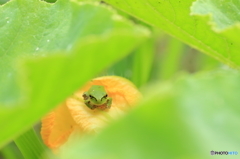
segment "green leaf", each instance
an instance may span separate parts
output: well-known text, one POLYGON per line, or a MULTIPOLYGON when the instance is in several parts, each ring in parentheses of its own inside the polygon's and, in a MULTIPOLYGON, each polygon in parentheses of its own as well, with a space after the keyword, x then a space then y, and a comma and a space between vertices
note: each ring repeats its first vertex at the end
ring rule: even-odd
POLYGON ((35 123, 44 115, 64 100, 68 96, 81 87, 84 83, 92 78, 104 68, 125 56, 148 36, 149 32, 144 28, 136 26, 130 23, 116 14, 113 10, 98 4, 70 2, 66 0, 60 0, 53 4, 35 0, 13 0, 0 7, 0 35, 0 54, 1 58, 0 63, 0 125, 1 129, 0 140, 0 147, 8 141, 16 137, 29 128, 35 123))
POLYGON ((121 120, 114 123, 97 136, 93 138, 79 141, 72 147, 62 152, 62 158, 69 158, 104 159, 108 158, 125 159, 166 158, 164 159, 181 158, 189 159, 193 158, 200 159, 204 158, 208 159, 212 158, 209 151, 238 151, 240 147, 239 127, 240 116, 239 102, 240 87, 239 83, 240 75, 237 71, 220 71, 199 74, 192 76, 181 77, 174 85, 167 83, 159 85, 153 85, 149 87, 144 96, 145 98, 137 109, 127 115, 121 120))
POLYGON ((178 100, 183 112, 186 112, 186 116, 185 121, 196 130, 201 130, 198 132, 205 141, 209 140, 208 145, 204 145, 206 149, 211 147, 215 148, 219 148, 231 150, 231 149, 235 150, 240 147, 239 140, 240 140, 237 128, 239 124, 239 116, 240 110, 238 106, 240 104, 238 98, 240 87, 239 83, 240 75, 238 71, 230 70, 226 70, 224 71, 220 70, 214 72, 202 73, 179 80, 176 87, 179 95, 178 100), (193 122, 191 123, 190 118, 193 122))
POLYGON ((239 1, 235 0, 231 1, 227 0, 220 1, 216 0, 200 0, 193 4, 194 0, 167 0, 147 0, 149 1, 141 0, 128 0, 124 1, 114 0, 104 0, 108 3, 136 17, 145 22, 162 29, 177 38, 193 47, 226 64, 233 67, 239 68, 240 63, 240 59, 238 55, 240 48, 238 44, 239 40, 238 36, 240 31, 239 26, 236 22, 240 20, 240 17, 238 13, 239 7, 240 9, 239 1), (211 29, 216 28, 221 29, 221 32, 211 29), (213 22, 209 22, 211 16, 212 16, 213 22))
POLYGON ((9 1, 10 0, 0 0, 0 5, 1 5, 9 1))
POLYGON ((227 0, 223 0, 220 2, 216 0, 198 0, 194 2, 191 8, 192 14, 197 15, 210 15, 212 25, 214 30, 220 31, 230 27, 234 25, 239 22, 240 18, 238 14, 239 12, 238 8, 240 7, 240 2, 235 0, 231 1, 227 0))

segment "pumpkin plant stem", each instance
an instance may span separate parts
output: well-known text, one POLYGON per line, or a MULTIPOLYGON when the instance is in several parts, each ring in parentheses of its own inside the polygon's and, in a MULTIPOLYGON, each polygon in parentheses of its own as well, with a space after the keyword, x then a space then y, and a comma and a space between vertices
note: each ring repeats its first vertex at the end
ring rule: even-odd
POLYGON ((46 149, 46 148, 43 144, 39 139, 34 130, 32 128, 20 136, 16 139, 15 138, 15 142, 17 146, 21 152, 25 159, 41 159, 46 149))

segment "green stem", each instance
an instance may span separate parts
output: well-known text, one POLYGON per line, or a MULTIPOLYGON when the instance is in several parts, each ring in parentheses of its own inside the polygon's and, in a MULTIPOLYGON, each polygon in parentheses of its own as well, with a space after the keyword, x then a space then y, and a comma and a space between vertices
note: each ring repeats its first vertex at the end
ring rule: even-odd
POLYGON ((13 143, 10 143, 3 147, 0 152, 0 158, 3 157, 5 159, 24 159, 21 153, 15 144, 16 143, 11 142, 13 143))
POLYGON ((33 129, 31 129, 29 130, 16 139, 15 138, 15 142, 25 159, 38 159, 42 158, 43 154, 44 153, 46 149, 42 142, 40 141, 35 132, 33 129))
POLYGON ((160 68, 160 72, 159 74, 161 79, 164 80, 170 79, 170 78, 174 76, 174 75, 179 69, 181 59, 184 52, 183 53, 184 44, 178 40, 174 38, 170 38, 169 41, 168 45, 164 53, 164 57, 161 58, 164 59, 160 62, 159 63, 160 68))

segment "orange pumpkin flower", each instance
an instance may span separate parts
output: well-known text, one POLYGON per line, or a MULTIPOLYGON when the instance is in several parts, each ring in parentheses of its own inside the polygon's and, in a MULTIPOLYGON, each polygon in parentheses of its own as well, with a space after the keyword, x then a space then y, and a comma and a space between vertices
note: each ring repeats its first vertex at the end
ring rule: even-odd
POLYGON ((64 103, 59 106, 53 111, 43 118, 42 121, 41 135, 44 142, 47 146, 53 149, 59 148, 63 144, 67 141, 72 132, 77 130, 83 133, 93 133, 98 131, 106 125, 109 121, 118 117, 125 113, 128 109, 135 105, 141 98, 141 94, 131 82, 124 78, 116 76, 105 76, 94 79, 88 83, 71 97, 67 99, 64 103), (112 99, 111 107, 108 109, 99 109, 91 109, 84 103, 84 99, 83 94, 89 90, 93 85, 99 85, 104 87, 108 97, 112 99))

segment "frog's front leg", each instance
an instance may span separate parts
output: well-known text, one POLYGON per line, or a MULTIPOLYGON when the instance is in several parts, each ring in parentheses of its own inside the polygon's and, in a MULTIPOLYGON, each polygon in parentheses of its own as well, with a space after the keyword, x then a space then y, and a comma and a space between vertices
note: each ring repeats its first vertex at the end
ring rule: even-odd
POLYGON ((111 107, 112 102, 112 98, 109 97, 107 100, 107 109, 110 109, 111 107))
POLYGON ((89 101, 86 101, 84 102, 87 107, 93 110, 94 109, 98 106, 94 105, 89 101))
POLYGON ((89 101, 89 94, 86 92, 84 92, 82 96, 85 102, 89 101))

